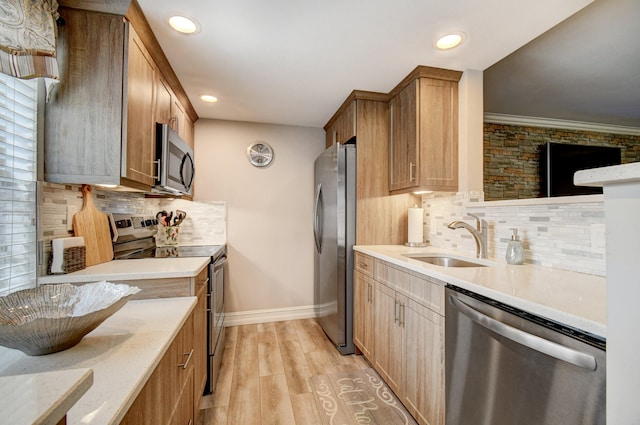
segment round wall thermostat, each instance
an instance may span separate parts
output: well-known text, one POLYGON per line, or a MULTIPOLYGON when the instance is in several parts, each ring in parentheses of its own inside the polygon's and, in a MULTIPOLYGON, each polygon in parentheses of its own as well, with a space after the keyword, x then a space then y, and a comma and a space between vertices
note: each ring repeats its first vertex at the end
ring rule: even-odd
POLYGON ((257 167, 265 167, 269 165, 272 161, 274 157, 273 148, 268 144, 263 142, 259 142, 251 145, 247 148, 247 155, 249 160, 251 164, 257 167))

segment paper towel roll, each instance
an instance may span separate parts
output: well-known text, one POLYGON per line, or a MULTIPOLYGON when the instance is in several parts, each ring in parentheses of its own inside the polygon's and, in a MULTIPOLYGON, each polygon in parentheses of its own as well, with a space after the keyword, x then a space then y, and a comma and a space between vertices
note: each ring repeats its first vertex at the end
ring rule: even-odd
POLYGON ((424 210, 414 205, 414 207, 408 209, 408 243, 423 243, 423 220, 424 210))
POLYGON ((68 248, 78 247, 81 246, 85 246, 84 237, 81 236, 77 237, 73 237, 54 239, 51 241, 52 245, 52 256, 51 267, 50 269, 51 273, 64 273, 64 250, 68 248))

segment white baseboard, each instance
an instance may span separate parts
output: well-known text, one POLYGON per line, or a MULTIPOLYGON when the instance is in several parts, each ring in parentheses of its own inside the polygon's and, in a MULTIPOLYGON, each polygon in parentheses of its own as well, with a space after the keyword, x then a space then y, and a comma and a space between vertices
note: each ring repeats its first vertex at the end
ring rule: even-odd
POLYGON ((301 306, 284 308, 244 311, 238 312, 231 312, 225 313, 225 327, 233 326, 273 322, 278 321, 302 319, 315 317, 315 309, 314 305, 301 306))

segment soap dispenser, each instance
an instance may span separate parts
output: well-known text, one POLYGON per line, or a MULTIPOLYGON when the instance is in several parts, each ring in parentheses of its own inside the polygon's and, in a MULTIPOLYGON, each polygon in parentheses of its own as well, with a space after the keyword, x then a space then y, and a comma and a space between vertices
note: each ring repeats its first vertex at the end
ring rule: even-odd
POLYGON ((518 234, 518 230, 515 228, 510 228, 513 232, 511 239, 508 244, 505 257, 508 264, 519 265, 523 264, 525 258, 523 245, 519 238, 518 234))

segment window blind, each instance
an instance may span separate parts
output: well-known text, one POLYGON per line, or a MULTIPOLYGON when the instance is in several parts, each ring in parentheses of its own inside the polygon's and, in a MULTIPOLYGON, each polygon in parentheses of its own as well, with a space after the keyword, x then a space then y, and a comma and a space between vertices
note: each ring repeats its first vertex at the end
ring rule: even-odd
POLYGON ((0 296, 22 289, 36 286, 36 217, 37 143, 37 80, 22 80, 0 73, 0 296))

